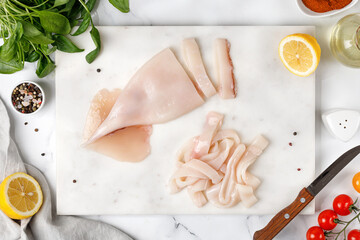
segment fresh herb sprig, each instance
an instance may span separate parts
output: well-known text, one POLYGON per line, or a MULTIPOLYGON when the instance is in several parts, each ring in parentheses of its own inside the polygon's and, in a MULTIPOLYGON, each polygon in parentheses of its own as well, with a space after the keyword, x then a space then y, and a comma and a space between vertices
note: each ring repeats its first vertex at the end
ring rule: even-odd
MULTIPOLYGON (((86 61, 91 64, 100 53, 101 45, 100 33, 94 24, 91 16, 91 12, 96 4, 96 0, 0 0, 0 36, 5 41, 0 48, 0 73, 9 74, 22 70, 25 62, 37 62, 36 74, 41 78, 46 76, 55 69, 55 63, 49 56, 57 50, 72 53, 85 51, 75 45, 67 36, 71 33, 73 28, 77 28, 71 36, 76 36, 83 33, 91 26, 90 34, 95 45, 95 49, 86 55, 86 61)), ((129 12, 129 4, 128 0, 108 0, 112 5, 124 13, 129 12)))

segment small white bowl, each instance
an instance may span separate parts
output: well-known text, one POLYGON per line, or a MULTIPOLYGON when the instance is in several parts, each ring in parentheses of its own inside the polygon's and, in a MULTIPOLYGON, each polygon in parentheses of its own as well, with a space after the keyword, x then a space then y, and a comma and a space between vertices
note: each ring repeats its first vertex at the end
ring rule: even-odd
POLYGON ((41 86, 37 83, 32 81, 21 81, 16 84, 11 91, 10 96, 10 102, 13 110, 19 114, 25 116, 32 115, 40 111, 43 107, 45 103, 45 93, 41 86), (31 113, 23 113, 17 110, 13 104, 12 99, 13 90, 18 86, 24 83, 30 83, 36 85, 40 90, 42 94, 42 102, 39 108, 35 111, 31 113))
POLYGON ((306 15, 310 17, 324 17, 333 15, 344 11, 354 6, 358 1, 359 0, 352 0, 352 2, 343 8, 342 9, 334 10, 328 12, 320 13, 315 12, 311 10, 305 6, 302 0, 296 0, 297 5, 301 12, 306 15))

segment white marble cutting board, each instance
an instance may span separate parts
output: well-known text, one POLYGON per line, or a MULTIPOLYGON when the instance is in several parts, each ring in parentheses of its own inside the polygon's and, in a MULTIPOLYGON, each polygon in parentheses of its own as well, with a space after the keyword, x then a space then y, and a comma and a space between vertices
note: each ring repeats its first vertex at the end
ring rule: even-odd
MULTIPOLYGON (((90 65, 85 62, 84 55, 94 47, 88 34, 81 35, 72 40, 87 51, 82 53, 70 54, 57 51, 56 58, 56 76, 57 192, 57 214, 74 214, 78 215, 99 214, 270 214, 275 213, 294 200, 299 191, 313 180, 315 167, 315 74, 305 78, 298 77, 287 71, 278 58, 278 44, 284 36, 297 32, 315 34, 315 28, 310 26, 262 27, 240 27, 236 26, 220 27, 121 27, 99 27, 102 38, 103 48, 100 56, 90 65), (186 115, 168 123, 154 126, 151 138, 152 151, 150 156, 141 163, 129 163, 119 162, 80 147, 82 132, 90 101, 96 92, 103 88, 122 88, 141 65, 165 47, 171 47, 181 61, 180 46, 182 39, 188 37, 194 37, 198 40, 209 74, 213 76, 212 46, 214 38, 225 37, 232 43, 231 52, 238 89, 238 97, 233 100, 223 100, 215 95, 201 107, 186 115), (238 131, 243 141, 248 144, 258 134, 262 134, 270 140, 270 146, 249 170, 261 179, 262 183, 256 192, 259 202, 248 210, 240 204, 230 209, 221 209, 208 204, 202 208, 195 207, 185 191, 172 195, 168 193, 167 182, 173 170, 176 152, 185 141, 201 132, 208 111, 216 111, 225 114, 224 128, 232 128, 238 131), (295 137, 293 131, 298 133, 295 137)), ((313 202, 302 212, 309 215, 315 211, 313 202)))

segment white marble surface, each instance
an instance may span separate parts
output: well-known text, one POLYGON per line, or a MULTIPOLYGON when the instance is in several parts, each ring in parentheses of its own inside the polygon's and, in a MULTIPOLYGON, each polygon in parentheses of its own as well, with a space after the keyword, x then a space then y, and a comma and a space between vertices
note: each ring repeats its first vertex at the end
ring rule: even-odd
MULTIPOLYGON (((332 108, 339 108, 360 109, 360 87, 359 70, 345 67, 336 62, 329 51, 329 36, 333 25, 343 16, 360 10, 359 3, 353 8, 341 14, 326 18, 314 19, 302 15, 297 9, 295 0, 258 0, 254 1, 238 0, 219 1, 199 0, 175 0, 131 1, 131 13, 126 15, 119 13, 109 5, 107 1, 102 0, 98 7, 96 18, 99 25, 253 25, 317 25, 317 38, 322 48, 322 58, 317 73, 317 136, 316 172, 320 173, 324 169, 340 154, 360 142, 360 131, 350 142, 344 143, 331 137, 321 124, 320 117, 321 113, 332 108)), ((267 223, 271 216, 180 216, 92 216, 91 218, 105 221, 126 231, 136 239, 150 240, 155 239, 161 240, 170 239, 182 240, 203 239, 207 240, 230 239, 250 240, 253 232, 267 223)), ((11 111, 12 129, 12 134, 19 147, 24 160, 34 165, 44 172, 54 193, 56 176, 54 155, 55 143, 54 132, 55 122, 54 75, 40 81, 46 92, 48 101, 41 113, 30 117, 19 117, 11 111), (33 132, 35 127, 41 130, 37 133, 33 132), (25 121, 29 122, 28 126, 23 126, 25 121), (43 152, 47 154, 43 157, 39 154, 43 152)), ((341 193, 347 193, 355 198, 360 196, 351 188, 351 179, 353 174, 360 170, 359 156, 333 180, 316 198, 316 211, 331 207, 332 198, 341 193)), ((304 239, 306 229, 315 224, 317 216, 299 216, 282 232, 278 235, 277 239, 286 240, 290 239, 297 240, 304 239)), ((0 96, 9 108, 8 94, 15 82, 26 79, 35 79, 34 69, 32 65, 28 65, 25 70, 18 74, 6 76, 1 74, 0 96)))
MULTIPOLYGON (((84 59, 86 52, 75 54, 57 52, 56 90, 57 152, 57 213, 62 214, 80 214, 84 215, 97 214, 275 214, 297 194, 299 189, 307 185, 314 179, 315 163, 315 74, 304 79, 289 73, 279 59, 277 47, 282 38, 294 32, 314 34, 316 29, 312 26, 250 27, 225 26, 209 27, 173 27, 140 27, 99 27, 104 45, 101 56, 90 65, 84 59), (135 73, 146 61, 168 46, 182 62, 181 40, 195 36, 202 50, 202 54, 209 76, 215 82, 213 55, 213 40, 220 37, 228 39, 231 44, 231 54, 237 86, 237 98, 225 100, 216 95, 209 99, 201 106, 187 114, 167 123, 154 125, 150 139, 151 153, 144 161, 137 163, 118 162, 105 156, 81 147, 83 129, 90 102, 96 92, 103 88, 123 88, 135 73), (177 194, 170 194, 167 184, 175 166, 176 153, 182 145, 192 137, 200 133, 208 111, 215 111, 225 114, 223 129, 234 129, 239 133, 242 142, 249 144, 260 133, 270 140, 270 144, 254 165, 250 168, 250 172, 261 179, 262 183, 256 191, 259 202, 250 208, 245 208, 241 203, 231 208, 219 208, 209 203, 200 209, 194 205, 185 190, 177 194), (265 43, 257 37, 263 34, 268 36, 265 43), (273 190, 278 188, 278 196, 274 197, 273 190), (151 35, 151 40, 145 43, 142 42, 151 35), (77 184, 73 184, 73 179, 77 179, 77 184), (294 131, 298 132, 297 136, 292 135, 294 131), (95 72, 98 67, 102 72, 95 72)), ((89 35, 83 35, 75 39, 79 47, 89 50, 93 44, 89 35)), ((302 213, 309 214, 314 213, 314 205, 312 202, 302 213)))

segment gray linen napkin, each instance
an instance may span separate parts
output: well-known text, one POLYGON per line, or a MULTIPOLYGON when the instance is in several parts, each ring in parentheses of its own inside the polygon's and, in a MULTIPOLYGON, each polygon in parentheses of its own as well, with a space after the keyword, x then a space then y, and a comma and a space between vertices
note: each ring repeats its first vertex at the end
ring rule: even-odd
POLYGON ((0 183, 7 176, 16 172, 26 172, 35 178, 39 183, 42 189, 44 197, 43 205, 37 214, 31 218, 23 220, 19 224, 8 217, 0 210, 0 240, 13 240, 17 239, 26 240, 98 240, 131 240, 131 238, 121 231, 109 225, 104 223, 71 216, 57 216, 55 210, 52 206, 50 189, 45 178, 41 172, 33 166, 23 163, 16 146, 14 142, 10 137, 10 121, 5 106, 0 99, 0 183))

